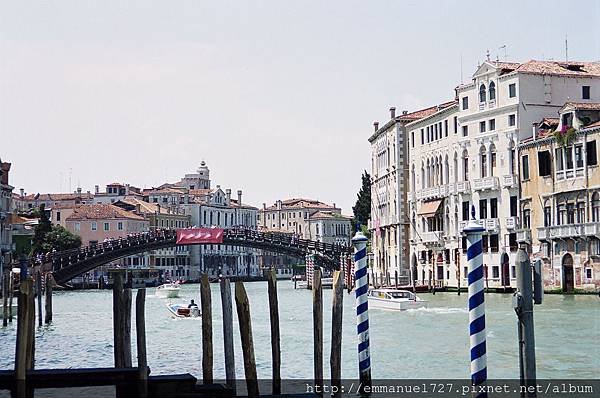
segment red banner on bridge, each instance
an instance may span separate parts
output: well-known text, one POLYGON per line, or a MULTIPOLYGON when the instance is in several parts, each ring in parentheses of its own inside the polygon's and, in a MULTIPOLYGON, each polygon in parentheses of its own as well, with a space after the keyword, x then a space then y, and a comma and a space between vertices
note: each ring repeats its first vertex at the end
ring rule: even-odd
POLYGON ((203 244, 223 244, 223 229, 217 228, 191 228, 189 229, 181 229, 177 230, 177 235, 176 244, 180 245, 203 244))

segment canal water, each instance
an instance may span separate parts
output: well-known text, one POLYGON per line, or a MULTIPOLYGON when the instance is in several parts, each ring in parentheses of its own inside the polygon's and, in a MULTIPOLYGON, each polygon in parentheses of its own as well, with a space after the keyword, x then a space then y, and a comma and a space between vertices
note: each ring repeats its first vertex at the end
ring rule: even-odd
MULTIPOLYGON (((429 301, 429 308, 402 312, 369 310, 373 378, 469 378, 468 319, 465 293, 420 294, 429 301)), ((54 298, 54 323, 40 328, 36 332, 36 368, 113 367, 112 326, 112 291, 80 291, 56 292, 54 298)), ((546 295, 543 304, 535 307, 537 371, 539 378, 597 378, 600 373, 600 300, 597 296, 576 296, 546 295)), ((147 327, 148 362, 153 374, 181 373, 188 372, 201 378, 201 321, 197 319, 172 319, 165 306, 168 300, 154 296, 154 289, 148 289, 146 317, 147 327)), ((312 316, 311 291, 294 289, 291 281, 278 281, 281 330, 282 378, 312 378, 312 316)), ((490 378, 518 378, 517 324, 510 294, 487 294, 486 298, 488 345, 488 370, 490 378)), ((270 378, 270 336, 267 286, 264 282, 245 283, 249 295, 258 377, 270 378)), ((355 378, 357 374, 354 295, 344 293, 343 355, 343 378, 355 378)), ((215 379, 224 378, 221 311, 219 285, 212 284, 214 363, 215 379)), ((0 330, 0 370, 14 367, 14 348, 16 324, 0 330)), ((329 355, 331 335, 331 290, 324 290, 324 361, 325 377, 329 372, 329 355)), ((238 378, 244 377, 242 357, 234 303, 234 332, 238 378)), ((183 285, 180 299, 174 301, 189 302, 193 297, 199 304, 199 285, 183 285)), ((133 356, 135 364, 135 320, 132 320, 133 356)))

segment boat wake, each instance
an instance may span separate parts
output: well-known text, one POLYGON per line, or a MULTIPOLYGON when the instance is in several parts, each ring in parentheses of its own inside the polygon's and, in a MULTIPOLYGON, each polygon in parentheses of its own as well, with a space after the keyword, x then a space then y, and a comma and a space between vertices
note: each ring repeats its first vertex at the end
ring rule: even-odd
POLYGON ((456 313, 464 314, 468 314, 468 310, 464 308, 459 308, 439 307, 432 307, 428 308, 407 309, 406 313, 423 313, 446 314, 458 314, 456 313))

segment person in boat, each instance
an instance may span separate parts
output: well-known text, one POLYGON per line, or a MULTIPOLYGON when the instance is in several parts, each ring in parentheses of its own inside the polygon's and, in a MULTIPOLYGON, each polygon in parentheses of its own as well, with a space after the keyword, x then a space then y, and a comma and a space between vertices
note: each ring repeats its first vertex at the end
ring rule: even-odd
POLYGON ((188 308, 198 308, 197 304, 195 303, 193 299, 191 299, 191 301, 189 305, 188 304, 188 308))

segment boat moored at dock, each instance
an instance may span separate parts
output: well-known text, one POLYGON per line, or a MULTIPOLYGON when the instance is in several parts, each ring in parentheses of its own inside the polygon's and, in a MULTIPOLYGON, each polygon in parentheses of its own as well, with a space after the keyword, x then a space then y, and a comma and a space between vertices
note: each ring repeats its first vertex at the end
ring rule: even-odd
POLYGON ((383 288, 381 289, 373 289, 369 291, 368 298, 369 306, 373 308, 395 310, 404 310, 422 308, 427 308, 427 301, 422 299, 410 291, 390 288, 383 288))

